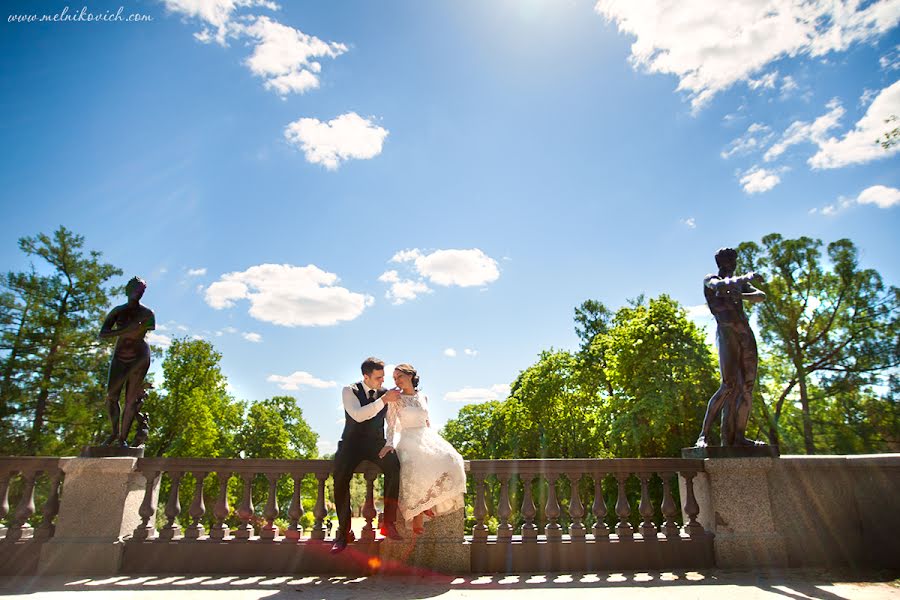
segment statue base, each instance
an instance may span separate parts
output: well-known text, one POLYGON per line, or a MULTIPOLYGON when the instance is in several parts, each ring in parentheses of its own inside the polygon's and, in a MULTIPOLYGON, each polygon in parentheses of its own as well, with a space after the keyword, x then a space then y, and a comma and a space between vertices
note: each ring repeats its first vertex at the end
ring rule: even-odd
POLYGON ((714 446, 682 448, 682 458, 697 459, 702 459, 711 458, 715 459, 724 458, 755 458, 780 457, 780 451, 778 445, 759 445, 757 446, 714 446))
POLYGON ((127 447, 105 446, 83 446, 79 458, 96 458, 121 457, 144 458, 144 447, 127 447))

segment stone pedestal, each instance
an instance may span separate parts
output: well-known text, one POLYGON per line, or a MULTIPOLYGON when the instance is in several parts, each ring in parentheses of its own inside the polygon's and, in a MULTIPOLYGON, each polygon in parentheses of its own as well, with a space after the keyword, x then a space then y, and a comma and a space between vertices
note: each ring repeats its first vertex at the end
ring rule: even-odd
MULTIPOLYGON (((778 531, 773 513, 769 474, 776 460, 772 458, 724 458, 704 460, 705 473, 698 473, 694 480, 694 490, 700 509, 698 520, 706 530, 715 534, 714 549, 717 568, 787 567, 788 559, 784 536, 778 531)), ((684 480, 680 480, 681 492, 685 498, 684 480)))
POLYGON ((65 474, 60 510, 54 537, 43 544, 38 570, 39 574, 64 574, 109 575, 119 573, 123 548, 123 538, 131 534, 140 521, 138 511, 144 495, 146 481, 142 474, 134 470, 137 458, 65 458, 60 460, 60 467, 65 474))
POLYGON ((381 573, 395 574, 413 571, 422 571, 451 574, 470 572, 470 546, 464 543, 464 527, 465 517, 464 508, 454 512, 442 515, 430 521, 426 519, 423 534, 417 535, 412 532, 410 523, 405 525, 398 522, 398 532, 405 538, 399 541, 386 538, 381 541, 380 557, 382 564, 381 573))
POLYGON ((775 445, 757 445, 753 446, 711 446, 682 448, 682 458, 696 459, 719 458, 751 458, 774 457, 780 456, 779 446, 775 445))

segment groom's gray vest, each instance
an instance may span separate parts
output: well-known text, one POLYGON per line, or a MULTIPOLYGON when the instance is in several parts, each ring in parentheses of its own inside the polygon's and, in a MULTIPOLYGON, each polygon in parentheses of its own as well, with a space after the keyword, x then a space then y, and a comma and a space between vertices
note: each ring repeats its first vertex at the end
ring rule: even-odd
MULTIPOLYGON (((386 405, 380 412, 370 419, 360 422, 356 422, 345 410, 345 425, 342 436, 342 440, 357 439, 363 438, 377 440, 384 440, 384 421, 387 409, 386 405)), ((350 387, 359 400, 362 407, 374 401, 368 398, 361 382, 359 382, 350 387)), ((387 390, 376 390, 375 399, 379 398, 385 394, 387 390)))

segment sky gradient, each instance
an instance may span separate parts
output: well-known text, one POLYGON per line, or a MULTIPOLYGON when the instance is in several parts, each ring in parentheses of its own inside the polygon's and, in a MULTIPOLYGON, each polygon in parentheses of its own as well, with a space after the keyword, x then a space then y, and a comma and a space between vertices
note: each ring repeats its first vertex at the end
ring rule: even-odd
POLYGON ((297 397, 325 452, 333 452, 341 429, 340 386, 358 379, 358 364, 369 354, 417 366, 438 426, 455 415, 462 402, 504 397, 507 385, 546 348, 576 348, 572 308, 591 297, 617 308, 638 295, 670 294, 708 325, 701 284, 717 248, 775 233, 856 242, 863 266, 878 269, 890 285, 900 282, 900 173, 896 147, 885 151, 875 140, 895 125, 883 121, 900 112, 900 1, 812 2, 594 2, 569 0, 264 2, 253 0, 169 0, 71 5, 68 13, 140 15, 140 21, 44 21, 65 9, 67 2, 7 2, 0 40, 0 134, 8 158, 1 163, 2 211, 0 262, 6 271, 27 267, 15 240, 66 225, 126 273, 149 281, 144 301, 157 314, 156 344, 184 335, 208 338, 223 355, 223 368, 235 396, 252 401, 284 393, 297 397))

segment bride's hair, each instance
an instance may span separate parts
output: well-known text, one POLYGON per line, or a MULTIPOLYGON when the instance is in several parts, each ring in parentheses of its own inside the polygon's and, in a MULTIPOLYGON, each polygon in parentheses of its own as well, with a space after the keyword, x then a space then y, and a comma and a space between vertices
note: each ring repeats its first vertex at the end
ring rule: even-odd
POLYGON ((418 389, 419 379, 416 369, 412 365, 405 363, 403 363, 396 366, 395 369, 400 371, 410 376, 412 380, 412 384, 414 389, 418 389))

